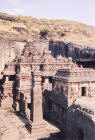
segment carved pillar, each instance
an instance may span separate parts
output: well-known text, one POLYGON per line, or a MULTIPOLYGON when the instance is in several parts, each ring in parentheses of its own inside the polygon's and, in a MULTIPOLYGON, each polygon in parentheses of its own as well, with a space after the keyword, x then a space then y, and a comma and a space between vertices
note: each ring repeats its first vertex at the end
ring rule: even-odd
POLYGON ((48 84, 49 82, 49 81, 48 77, 45 77, 45 84, 48 84))
POLYGON ((38 73, 34 73, 34 83, 33 96, 33 102, 34 106, 33 110, 34 108, 33 115, 33 122, 39 122, 43 120, 42 115, 42 96, 41 83, 41 77, 36 74, 38 73), (38 113, 39 111, 39 115, 38 113))
POLYGON ((34 81, 33 94, 32 98, 33 97, 31 104, 32 104, 32 114, 31 118, 32 122, 31 126, 32 128, 31 132, 34 133, 38 133, 46 131, 45 130, 45 125, 43 119, 42 103, 42 96, 41 81, 41 73, 39 72, 34 72, 34 81))
POLYGON ((15 108, 16 112, 19 112, 20 111, 19 104, 17 101, 16 104, 15 108))
POLYGON ((4 65, 4 61, 3 52, 2 50, 1 59, 1 68, 0 72, 3 71, 4 65))
POLYGON ((9 95, 9 82, 8 84, 9 80, 7 75, 6 78, 4 85, 3 83, 3 93, 5 97, 8 97, 9 95))
POLYGON ((78 97, 82 96, 81 95, 81 86, 79 82, 78 84, 78 97))
POLYGON ((91 82, 90 80, 89 85, 88 96, 91 96, 91 82))
POLYGON ((81 97, 81 83, 79 81, 78 86, 78 97, 81 97))
POLYGON ((26 96, 25 99, 25 111, 26 117, 29 121, 30 117, 30 109, 28 107, 28 100, 26 96))
POLYGON ((9 80, 9 77, 7 75, 6 78, 6 84, 9 80))
MULTIPOLYGON (((87 85, 86 90, 86 95, 88 98, 89 91, 89 87, 87 85)), ((89 83, 88 82, 88 84, 89 84, 89 83)))
POLYGON ((67 84, 68 89, 68 93, 67 98, 68 102, 67 100, 68 104, 69 107, 72 103, 72 101, 70 97, 73 95, 71 95, 72 93, 71 89, 72 87, 70 83, 67 84))

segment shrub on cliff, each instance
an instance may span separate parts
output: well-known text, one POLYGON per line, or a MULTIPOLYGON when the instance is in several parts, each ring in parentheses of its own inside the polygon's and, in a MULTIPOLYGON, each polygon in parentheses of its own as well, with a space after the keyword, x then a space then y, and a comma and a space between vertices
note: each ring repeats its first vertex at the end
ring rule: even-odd
POLYGON ((40 30, 40 34, 41 38, 46 38, 46 37, 48 34, 48 29, 46 28, 44 28, 40 30))
POLYGON ((63 31, 58 31, 60 32, 56 32, 62 37, 66 35, 67 34, 63 31))

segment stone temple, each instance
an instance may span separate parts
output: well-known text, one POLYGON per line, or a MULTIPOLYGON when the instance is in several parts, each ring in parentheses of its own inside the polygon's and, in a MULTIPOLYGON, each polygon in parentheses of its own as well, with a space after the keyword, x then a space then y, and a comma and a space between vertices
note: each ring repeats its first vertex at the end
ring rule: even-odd
POLYGON ((4 69, 1 74, 0 85, 0 105, 2 109, 4 103, 7 98, 12 101, 11 105, 15 111, 15 113, 19 114, 24 117, 27 121, 25 126, 30 134, 29 139, 34 140, 39 140, 42 138, 46 138, 50 136, 52 132, 47 129, 47 125, 46 121, 48 121, 55 125, 59 130, 65 134, 66 140, 95 140, 95 70, 90 68, 84 68, 80 66, 73 62, 71 57, 66 58, 60 55, 56 57, 52 57, 51 51, 45 49, 41 54, 37 49, 33 42, 27 42, 20 56, 16 56, 16 58, 11 61, 6 63, 4 69))

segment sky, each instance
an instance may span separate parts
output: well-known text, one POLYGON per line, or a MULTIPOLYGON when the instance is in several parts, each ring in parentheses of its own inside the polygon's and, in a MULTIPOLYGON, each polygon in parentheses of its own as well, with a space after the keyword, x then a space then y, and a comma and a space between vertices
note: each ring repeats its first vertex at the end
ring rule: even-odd
POLYGON ((62 19, 76 21, 84 23, 95 26, 95 0, 0 0, 0 12, 6 13, 14 15, 18 15, 31 16, 37 18, 57 19, 62 19))

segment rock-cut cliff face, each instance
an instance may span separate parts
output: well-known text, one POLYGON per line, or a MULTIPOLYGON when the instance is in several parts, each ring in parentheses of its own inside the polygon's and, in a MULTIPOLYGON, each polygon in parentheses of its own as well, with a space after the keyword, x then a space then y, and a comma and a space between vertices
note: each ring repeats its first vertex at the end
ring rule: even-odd
POLYGON ((25 43, 26 42, 19 42, 14 40, 2 38, 0 38, 0 59, 1 57, 0 62, 0 72, 2 72, 2 69, 3 71, 5 65, 8 61, 12 61, 18 54, 19 57, 24 47, 25 43))
POLYGON ((56 57, 59 55, 63 56, 64 57, 72 57, 73 61, 79 61, 83 62, 90 61, 90 62, 94 60, 95 58, 95 44, 88 44, 80 43, 82 44, 76 43, 66 42, 58 41, 53 42, 55 41, 50 41, 49 44, 49 48, 51 51, 53 56, 56 57))
POLYGON ((64 57, 72 57, 73 61, 74 59, 83 58, 87 58, 87 59, 91 58, 95 58, 95 44, 83 44, 79 45, 79 43, 66 42, 58 41, 53 42, 55 41, 50 41, 49 44, 49 48, 51 51, 53 56, 56 57, 59 55, 62 55, 64 57))

